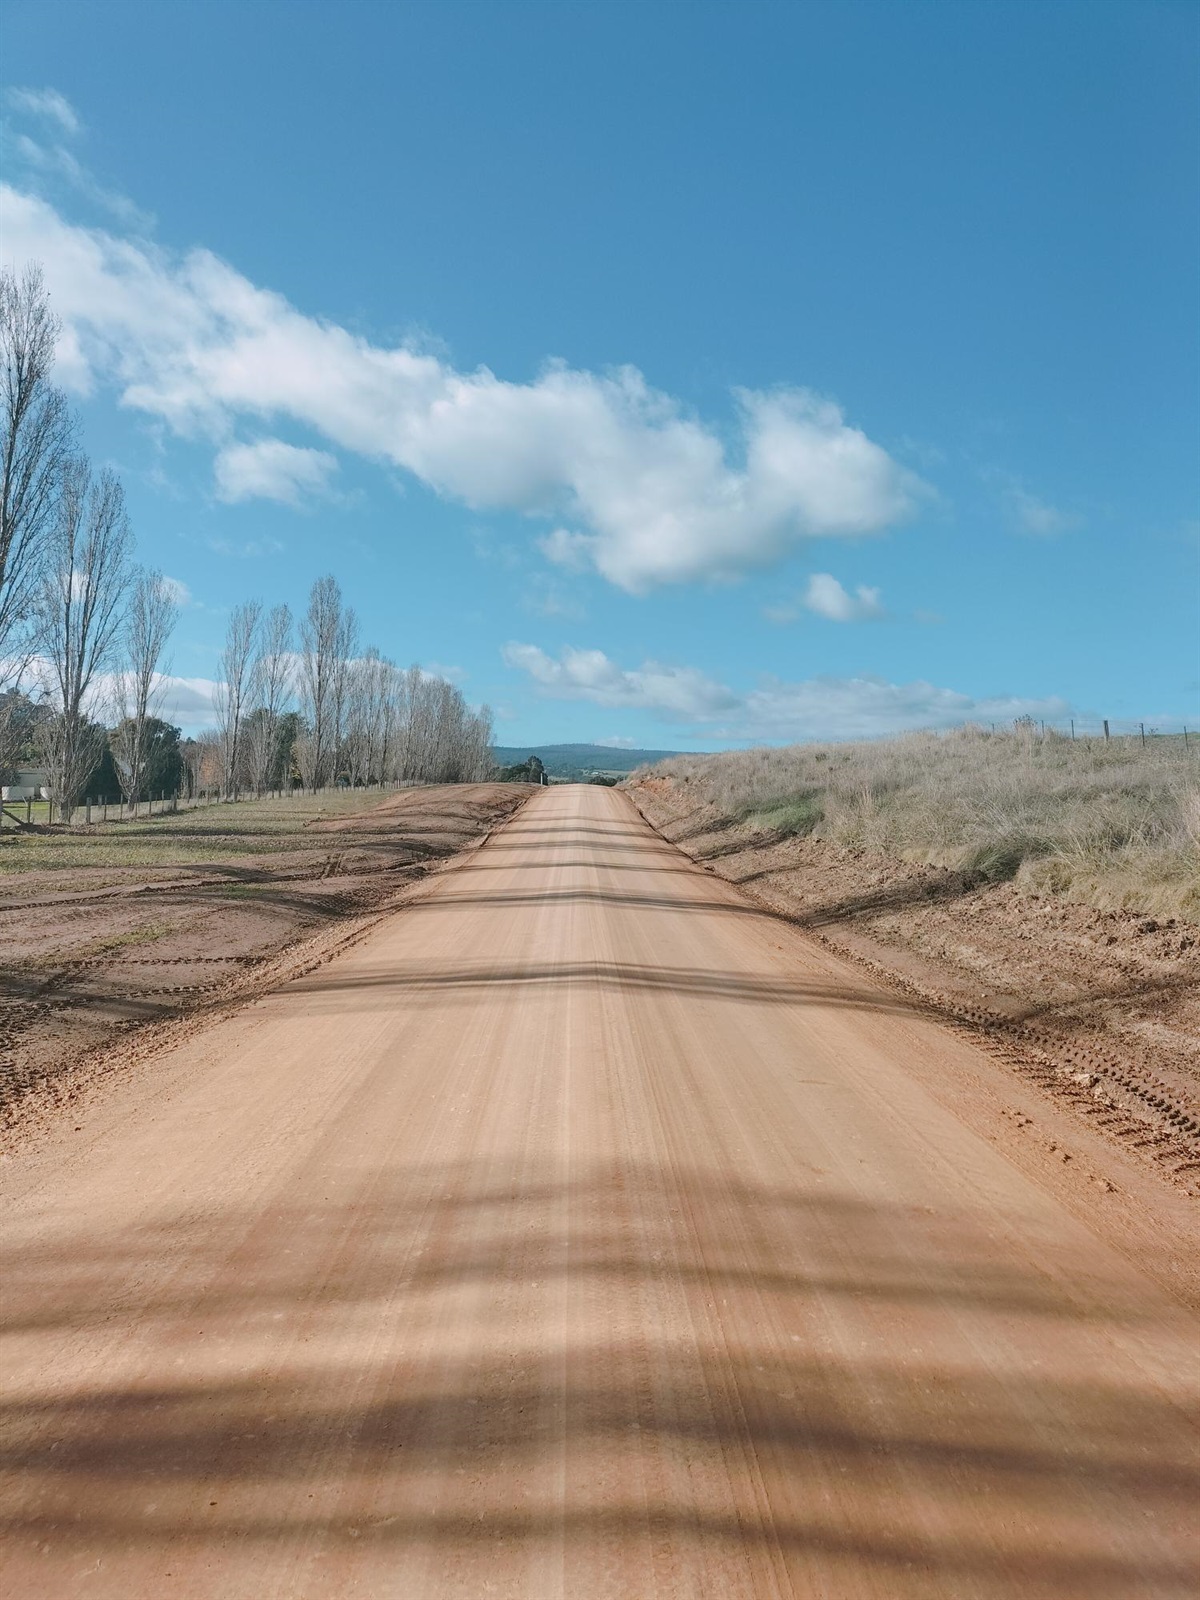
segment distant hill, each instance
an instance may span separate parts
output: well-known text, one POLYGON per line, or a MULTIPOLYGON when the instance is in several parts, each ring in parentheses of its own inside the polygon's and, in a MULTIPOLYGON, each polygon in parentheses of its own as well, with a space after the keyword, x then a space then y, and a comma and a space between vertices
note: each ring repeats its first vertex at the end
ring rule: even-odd
POLYGON ((498 766, 513 766, 526 762, 533 755, 540 759, 548 775, 561 780, 582 779, 594 773, 617 774, 628 773, 643 765, 665 759, 680 752, 664 750, 630 749, 590 744, 562 744, 534 747, 494 747, 493 754, 498 766))

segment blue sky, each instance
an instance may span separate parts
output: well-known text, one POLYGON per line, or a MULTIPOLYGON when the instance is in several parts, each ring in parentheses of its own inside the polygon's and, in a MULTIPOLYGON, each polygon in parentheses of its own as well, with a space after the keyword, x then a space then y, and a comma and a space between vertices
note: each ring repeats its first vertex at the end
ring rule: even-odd
POLYGON ((455 4, 69 4, 7 0, 5 33, 3 255, 40 260, 65 329, 58 376, 75 394, 90 454, 122 472, 142 559, 180 582, 188 596, 173 646, 174 714, 201 723, 229 607, 252 595, 302 608, 313 578, 334 570, 369 639, 394 658, 452 672, 470 699, 495 706, 501 743, 604 739, 678 748, 868 734, 1014 716, 1200 723, 1199 8, 1192 4, 1068 4, 455 4))

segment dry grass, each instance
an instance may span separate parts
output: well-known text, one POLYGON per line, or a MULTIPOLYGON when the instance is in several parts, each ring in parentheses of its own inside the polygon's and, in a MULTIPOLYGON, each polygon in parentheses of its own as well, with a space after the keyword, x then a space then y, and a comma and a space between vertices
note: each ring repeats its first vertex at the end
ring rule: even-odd
POLYGON ((1121 908, 1200 921, 1200 749, 1175 738, 1153 740, 1144 750, 1138 739, 1078 740, 1021 729, 998 734, 968 727, 945 734, 919 733, 882 741, 837 745, 803 745, 672 759, 651 770, 686 785, 697 806, 711 804, 720 817, 780 835, 811 834, 846 846, 977 872, 982 879, 1010 879, 1034 892, 1052 892, 1105 909, 1121 908))
POLYGON ((350 816, 380 805, 391 793, 362 789, 311 796, 234 802, 134 820, 26 832, 9 826, 0 835, 0 875, 37 871, 91 868, 164 868, 228 860, 247 855, 261 855, 296 848, 307 825, 315 821, 350 816))

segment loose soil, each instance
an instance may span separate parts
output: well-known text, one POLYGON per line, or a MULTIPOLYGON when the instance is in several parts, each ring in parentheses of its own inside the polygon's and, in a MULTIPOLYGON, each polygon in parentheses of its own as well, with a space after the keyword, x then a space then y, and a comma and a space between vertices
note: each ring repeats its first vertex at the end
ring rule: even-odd
POLYGON ((689 856, 832 949, 857 961, 952 1024, 971 1033, 1086 1119, 1192 1193, 1200 1191, 1200 938, 1194 926, 1023 894, 1015 886, 809 838, 785 838, 724 817, 713 806, 696 806, 684 786, 669 777, 638 778, 626 786, 645 819, 689 856))
POLYGON ((574 1600, 784 1600, 1195 1600, 1198 1237, 1193 1203, 934 1014, 686 860, 616 790, 580 785, 542 789, 481 847, 417 886, 348 950, 222 1016, 178 1019, 191 1033, 72 1105, 72 1115, 0 1163, 0 1591, 27 1600, 574 1600))
POLYGON ((64 829, 6 842, 0 901, 5 932, 0 957, 0 1126, 13 1135, 72 1093, 82 1067, 99 1062, 120 1041, 183 1019, 215 1013, 341 947, 405 897, 417 883, 508 818, 533 791, 525 785, 480 784, 407 788, 373 804, 360 794, 296 800, 245 802, 153 821, 64 829), (63 860, 64 866, 14 871, 22 852, 41 863, 63 860))

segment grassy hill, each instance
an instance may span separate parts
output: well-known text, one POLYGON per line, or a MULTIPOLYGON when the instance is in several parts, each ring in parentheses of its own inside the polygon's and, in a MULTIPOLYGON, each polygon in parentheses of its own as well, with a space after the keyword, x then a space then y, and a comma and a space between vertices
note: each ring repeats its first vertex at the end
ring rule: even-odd
POLYGON ((585 779, 595 773, 618 775, 628 773, 643 765, 657 762, 679 753, 659 750, 617 748, 590 744, 560 744, 546 746, 494 747, 493 754, 498 766, 515 766, 536 755, 542 762, 549 777, 561 780, 585 779))

